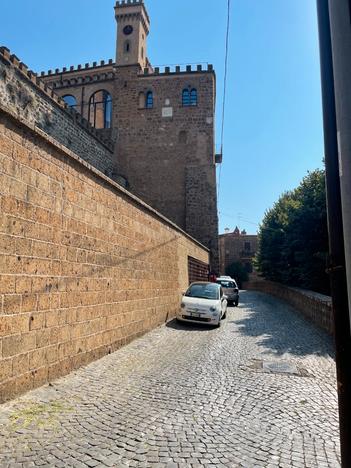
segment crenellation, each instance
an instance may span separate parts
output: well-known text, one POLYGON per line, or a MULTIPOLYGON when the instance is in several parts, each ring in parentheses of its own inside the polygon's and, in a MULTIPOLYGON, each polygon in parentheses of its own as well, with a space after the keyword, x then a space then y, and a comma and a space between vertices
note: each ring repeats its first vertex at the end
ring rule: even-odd
POLYGON ((203 64, 199 64, 193 69, 192 65, 186 65, 184 70, 180 65, 176 65, 173 70, 171 66, 165 66, 161 71, 161 67, 155 67, 153 71, 150 68, 146 67, 141 71, 140 76, 164 75, 188 74, 209 73, 213 73, 214 71, 212 64, 207 64, 207 69, 203 69, 203 64))
MULTIPOLYGON (((20 60, 15 54, 11 54, 11 51, 5 47, 0 47, 0 55, 7 63, 12 64, 19 73, 29 80, 34 87, 42 92, 54 103, 66 112, 70 113, 72 115, 71 109, 68 107, 63 99, 55 93, 54 88, 55 84, 50 82, 50 86, 41 79, 22 62, 20 60)), ((112 151, 113 149, 113 143, 100 135, 92 125, 88 121, 82 122, 78 120, 78 123, 89 133, 106 146, 112 151)), ((79 115, 77 112, 72 109, 75 113, 79 115)))
POLYGON ((118 0, 116 3, 116 7, 121 7, 135 5, 140 5, 144 4, 144 0, 118 0))
POLYGON ((14 54, 13 53, 10 57, 11 64, 12 63, 17 67, 19 67, 20 63, 20 59, 14 54))
POLYGON ((83 64, 85 65, 79 64, 77 66, 71 65, 68 67, 63 67, 62 69, 58 68, 55 68, 54 73, 51 69, 47 71, 42 71, 40 72, 40 76, 44 76, 43 77, 51 75, 55 75, 68 74, 73 72, 82 71, 83 69, 88 70, 97 69, 111 65, 112 65, 113 67, 114 63, 113 59, 108 59, 107 63, 106 60, 102 60, 98 63, 96 60, 92 64, 88 63, 83 64))

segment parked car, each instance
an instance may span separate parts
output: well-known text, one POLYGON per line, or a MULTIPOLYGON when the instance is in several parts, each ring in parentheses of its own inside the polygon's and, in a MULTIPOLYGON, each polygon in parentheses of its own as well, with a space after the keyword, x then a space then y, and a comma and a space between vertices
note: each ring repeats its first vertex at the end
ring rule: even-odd
POLYGON ((223 289, 225 294, 228 298, 228 303, 233 305, 238 306, 239 302, 239 289, 237 284, 235 280, 227 276, 217 277, 217 282, 223 289))
POLYGON ((202 323, 210 325, 220 326, 221 319, 225 318, 227 310, 227 298, 223 291, 222 287, 218 283, 204 282, 197 282, 191 284, 183 296, 180 309, 177 315, 177 319, 184 322, 189 321, 196 323, 202 323))

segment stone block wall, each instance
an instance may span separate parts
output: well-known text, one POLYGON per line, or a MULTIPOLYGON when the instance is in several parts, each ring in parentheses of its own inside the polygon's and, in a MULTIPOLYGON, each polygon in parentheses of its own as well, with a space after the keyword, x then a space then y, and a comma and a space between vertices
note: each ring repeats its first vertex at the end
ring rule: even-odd
POLYGON ((0 401, 4 401, 14 396, 65 374, 116 349, 174 316, 180 302, 181 293, 188 286, 188 256, 208 264, 209 258, 208 250, 164 217, 80 159, 64 146, 38 128, 35 122, 18 117, 13 110, 0 108, 0 401))
POLYGON ((116 163, 113 156, 114 146, 112 142, 89 124, 81 115, 67 107, 62 99, 57 96, 21 62, 5 48, 0 48, 0 105, 12 110, 18 117, 22 118, 36 126, 52 137, 57 141, 105 174, 110 175, 116 172, 116 163))
POLYGON ((256 290, 269 294, 283 300, 298 310, 307 318, 317 325, 325 330, 330 334, 334 333, 333 317, 332 302, 331 297, 310 291, 291 287, 265 280, 258 280, 256 281, 251 281, 245 285, 245 289, 256 290))

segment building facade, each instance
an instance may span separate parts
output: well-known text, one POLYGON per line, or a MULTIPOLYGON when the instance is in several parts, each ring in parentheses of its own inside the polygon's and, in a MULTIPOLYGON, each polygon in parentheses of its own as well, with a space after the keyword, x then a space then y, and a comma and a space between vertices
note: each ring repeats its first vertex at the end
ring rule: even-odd
POLYGON ((116 3, 115 10, 117 33, 116 59, 105 62, 74 66, 41 73, 41 79, 97 130, 100 135, 114 143, 114 166, 110 176, 122 183, 133 193, 160 212, 210 249, 212 269, 217 270, 219 265, 218 246, 218 228, 216 182, 216 163, 214 134, 216 82, 213 66, 209 65, 204 69, 200 64, 193 70, 191 66, 160 69, 152 66, 147 56, 147 39, 150 28, 150 20, 143 0, 129 0, 116 3))
POLYGON ((237 262, 243 265, 248 273, 253 272, 253 259, 257 251, 258 241, 258 235, 249 235, 244 231, 240 231, 237 226, 233 232, 231 232, 227 228, 225 233, 219 236, 220 267, 221 274, 225 274, 228 267, 232 264, 237 262))

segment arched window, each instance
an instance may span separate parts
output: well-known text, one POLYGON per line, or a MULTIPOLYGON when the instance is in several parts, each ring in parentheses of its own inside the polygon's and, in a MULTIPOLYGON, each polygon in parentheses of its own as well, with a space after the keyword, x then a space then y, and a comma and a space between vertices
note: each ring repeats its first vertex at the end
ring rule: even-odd
POLYGON ((184 89, 182 95, 182 105, 185 106, 190 106, 190 93, 188 89, 184 89))
POLYGON ((193 88, 194 89, 184 89, 182 95, 182 102, 183 106, 187 107, 190 106, 197 106, 198 100, 198 98, 197 89, 193 88))
POLYGON ((69 107, 74 108, 78 107, 77 106, 77 102, 76 98, 72 95, 67 95, 63 96, 63 99, 69 107))
POLYGON ((198 99, 197 90, 194 88, 193 88, 190 93, 190 105, 193 106, 197 106, 198 99))
POLYGON ((91 97, 89 103, 89 121, 91 125, 98 129, 104 129, 111 128, 112 112, 112 99, 110 94, 105 90, 101 90, 94 93, 91 97))
POLYGON ((124 53, 130 53, 131 49, 131 45, 129 40, 126 40, 124 43, 124 53))
POLYGON ((148 91, 146 95, 146 103, 145 107, 149 109, 153 108, 153 93, 152 91, 148 91))

